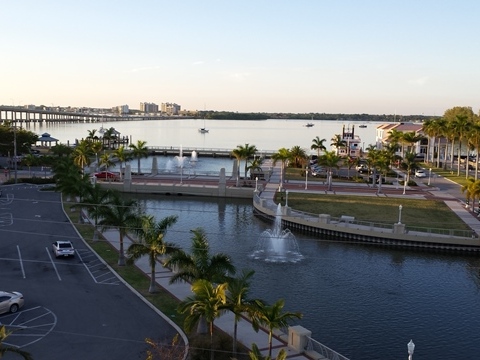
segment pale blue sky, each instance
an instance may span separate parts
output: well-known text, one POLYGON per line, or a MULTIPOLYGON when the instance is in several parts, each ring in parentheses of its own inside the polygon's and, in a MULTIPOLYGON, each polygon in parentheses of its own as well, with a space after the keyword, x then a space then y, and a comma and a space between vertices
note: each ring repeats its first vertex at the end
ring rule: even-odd
POLYGON ((254 0, 231 1, 209 0, 114 0, 1 0, 0 5, 0 104, 108 107, 125 104, 137 110, 140 102, 174 102, 186 109, 251 112, 410 114, 441 115, 452 106, 471 106, 476 113, 480 105, 480 36, 479 28, 480 0, 329 0, 254 0))

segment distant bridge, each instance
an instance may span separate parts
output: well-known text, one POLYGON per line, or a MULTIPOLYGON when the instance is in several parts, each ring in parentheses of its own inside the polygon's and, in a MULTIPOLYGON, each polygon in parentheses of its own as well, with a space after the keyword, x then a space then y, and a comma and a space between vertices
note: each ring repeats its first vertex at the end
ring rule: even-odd
POLYGON ((7 122, 32 123, 44 123, 66 122, 89 123, 119 121, 157 120, 180 119, 187 119, 193 117, 177 116, 151 115, 147 114, 143 115, 126 115, 100 114, 61 111, 53 109, 31 109, 19 106, 0 106, 0 123, 7 122))

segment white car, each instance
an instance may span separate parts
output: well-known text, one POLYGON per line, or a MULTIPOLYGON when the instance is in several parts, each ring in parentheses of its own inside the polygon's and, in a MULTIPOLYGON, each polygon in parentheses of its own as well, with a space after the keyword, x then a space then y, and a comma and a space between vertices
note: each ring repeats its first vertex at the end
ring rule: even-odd
POLYGON ((427 177, 427 175, 425 171, 426 170, 421 169, 417 169, 415 172, 415 177, 419 178, 423 178, 427 177))
POLYGON ((74 248, 71 242, 69 241, 57 241, 52 244, 52 250, 56 258, 63 256, 63 257, 74 256, 75 252, 74 248))
POLYGON ((0 314, 7 313, 5 312, 16 313, 24 304, 24 299, 22 294, 18 292, 14 291, 0 291, 0 314))

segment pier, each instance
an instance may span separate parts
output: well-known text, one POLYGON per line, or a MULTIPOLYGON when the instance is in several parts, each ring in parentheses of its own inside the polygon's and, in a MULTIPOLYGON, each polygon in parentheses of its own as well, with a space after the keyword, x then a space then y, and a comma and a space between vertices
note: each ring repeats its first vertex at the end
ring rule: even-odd
MULTIPOLYGON (((191 156, 192 152, 196 152, 197 156, 203 156, 216 158, 217 157, 222 157, 235 158, 232 154, 233 149, 221 148, 208 148, 190 147, 186 147, 178 146, 180 147, 170 146, 148 146, 148 150, 150 155, 154 155, 175 156, 180 155, 180 151, 183 156, 191 156)), ((260 157, 270 158, 274 153, 279 152, 274 150, 263 150, 256 155, 260 157)))

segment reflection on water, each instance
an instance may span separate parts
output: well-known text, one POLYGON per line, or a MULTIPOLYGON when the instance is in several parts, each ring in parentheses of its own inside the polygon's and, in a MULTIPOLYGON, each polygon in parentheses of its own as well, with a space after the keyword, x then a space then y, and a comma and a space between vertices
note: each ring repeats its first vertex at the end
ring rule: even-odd
POLYGON ((305 259, 295 264, 275 264, 251 260, 249 256, 255 248, 259 236, 263 231, 272 227, 272 223, 263 221, 253 216, 251 201, 185 197, 150 196, 138 196, 147 211, 160 218, 174 214, 179 215, 179 221, 167 234, 168 239, 185 248, 190 246, 190 229, 201 227, 205 229, 213 251, 231 254, 237 268, 250 268, 256 271, 252 286, 252 295, 270 302, 285 297, 287 310, 304 312, 304 317, 298 323, 312 331, 314 338, 351 359, 399 359, 407 355, 406 345, 411 338, 416 345, 415 357, 421 359, 478 359, 480 324, 480 259, 469 257, 387 249, 366 245, 359 245, 307 236, 300 233, 294 233, 305 259))

